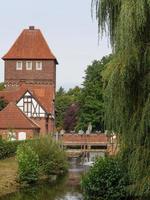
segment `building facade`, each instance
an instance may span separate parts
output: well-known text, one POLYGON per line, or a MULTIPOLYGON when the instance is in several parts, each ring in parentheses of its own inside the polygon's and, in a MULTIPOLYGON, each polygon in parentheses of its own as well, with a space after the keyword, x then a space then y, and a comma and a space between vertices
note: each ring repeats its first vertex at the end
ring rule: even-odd
MULTIPOLYGON (((4 98, 8 103, 14 102, 21 112, 22 112, 31 120, 39 126, 39 134, 44 135, 54 131, 55 125, 55 103, 56 75, 56 66, 58 63, 56 58, 53 54, 49 47, 40 30, 33 27, 35 26, 30 26, 29 29, 24 29, 20 35, 12 46, 9 50, 3 57, 5 69, 5 73, 4 77, 5 83, 5 89, 0 92, 0 97, 4 98)), ((12 127, 8 127, 9 129, 12 127)), ((1 130, 1 123, 0 128, 1 130)))

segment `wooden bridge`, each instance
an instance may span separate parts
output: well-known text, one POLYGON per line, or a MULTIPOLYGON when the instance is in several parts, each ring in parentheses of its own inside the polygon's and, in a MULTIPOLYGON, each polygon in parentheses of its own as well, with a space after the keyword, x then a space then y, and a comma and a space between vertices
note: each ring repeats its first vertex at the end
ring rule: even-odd
POLYGON ((88 161, 93 159, 97 156, 105 156, 105 155, 108 151, 110 146, 110 142, 109 137, 108 137, 104 134, 98 134, 94 133, 88 134, 81 134, 83 135, 72 133, 74 134, 69 134, 65 133, 67 134, 59 135, 59 140, 63 146, 66 150, 68 155, 68 157, 85 157, 89 160, 88 161))

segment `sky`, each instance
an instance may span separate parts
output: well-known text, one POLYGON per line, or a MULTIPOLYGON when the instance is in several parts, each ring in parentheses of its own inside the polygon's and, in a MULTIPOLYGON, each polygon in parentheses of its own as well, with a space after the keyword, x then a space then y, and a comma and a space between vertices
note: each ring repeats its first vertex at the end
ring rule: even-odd
MULTIPOLYGON (((81 86, 85 74, 84 72, 87 66, 91 64, 93 60, 97 59, 101 59, 102 57, 111 53, 111 49, 109 45, 108 39, 105 37, 98 42, 98 31, 97 24, 96 20, 91 18, 91 0, 21 0, 7 0, 1 1, 0 12, 0 24, 1 28, 0 35, 0 57, 2 57, 9 49, 24 28, 28 28, 29 26, 33 25, 41 30, 50 48, 54 54, 57 58, 59 65, 57 65, 57 89, 61 86, 67 90, 70 88, 77 86, 81 86)), ((4 81, 4 63, 1 59, 0 64, 0 82, 4 81)))

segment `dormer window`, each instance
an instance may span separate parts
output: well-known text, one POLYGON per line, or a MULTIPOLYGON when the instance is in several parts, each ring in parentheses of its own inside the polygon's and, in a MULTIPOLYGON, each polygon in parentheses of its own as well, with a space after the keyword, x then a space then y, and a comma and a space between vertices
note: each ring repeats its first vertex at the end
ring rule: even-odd
POLYGON ((36 70, 42 70, 42 62, 41 61, 37 61, 36 64, 36 70))
POLYGON ((26 70, 32 70, 32 62, 31 61, 27 61, 26 64, 26 70))
POLYGON ((22 61, 17 61, 16 64, 16 70, 22 70, 22 61))

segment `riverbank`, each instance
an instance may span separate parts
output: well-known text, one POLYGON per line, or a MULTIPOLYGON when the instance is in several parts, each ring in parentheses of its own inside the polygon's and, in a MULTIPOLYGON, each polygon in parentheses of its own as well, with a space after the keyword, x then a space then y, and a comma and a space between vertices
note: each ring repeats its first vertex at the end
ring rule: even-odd
MULTIPOLYGON (((18 165, 17 161, 15 157, 11 157, 9 158, 8 158, 0 160, 0 198, 8 194, 19 191, 19 189, 22 189, 27 187, 29 185, 25 184, 21 184, 17 181, 17 177, 18 165)), ((49 179, 50 177, 45 176, 41 176, 39 179, 37 184, 36 185, 36 186, 41 184, 45 184, 45 182, 55 182, 56 178, 55 176, 52 176, 50 180, 49 179)), ((33 188, 33 185, 32 186, 33 188)))
POLYGON ((3 159, 5 160, 0 160, 0 197, 9 193, 15 192, 18 188, 19 186, 19 182, 18 184, 16 180, 17 178, 17 173, 18 167, 17 162, 15 158, 16 157, 10 157, 12 158, 3 159))
MULTIPOLYGON (((75 162, 72 163, 70 160, 70 165, 69 172, 65 176, 61 177, 55 181, 54 182, 44 181, 40 184, 33 185, 30 187, 22 187, 20 190, 19 187, 14 188, 12 188, 17 190, 13 190, 10 187, 11 184, 7 187, 10 188, 6 191, 5 187, 3 190, 3 197, 1 192, 0 196, 0 200, 15 200, 22 199, 33 200, 37 199, 40 200, 47 199, 54 200, 58 199, 67 200, 83 200, 82 193, 80 186, 80 182, 84 169, 81 165, 75 162), (9 189, 11 189, 12 190, 8 192, 9 189)), ((11 169, 8 173, 10 172, 12 175, 11 171, 13 169, 17 169, 16 160, 11 158, 12 159, 8 159, 1 161, 0 160, 0 164, 1 176, 3 167, 7 168, 7 169, 11 168, 11 169), (16 166, 11 167, 12 164, 16 166), (5 162, 5 167, 4 165, 5 162)), ((0 180, 0 186, 2 182, 3 184, 4 186, 4 181, 0 180)), ((16 176, 12 176, 11 180, 16 180, 12 178, 16 176)))

